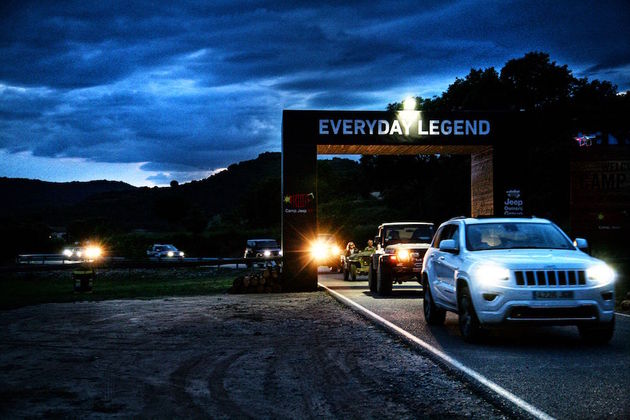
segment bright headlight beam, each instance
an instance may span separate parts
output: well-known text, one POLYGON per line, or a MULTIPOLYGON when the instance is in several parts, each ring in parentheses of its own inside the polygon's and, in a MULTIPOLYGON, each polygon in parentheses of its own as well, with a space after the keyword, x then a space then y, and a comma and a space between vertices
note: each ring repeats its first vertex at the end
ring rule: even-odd
POLYGON ((409 251, 405 249, 401 249, 397 251, 397 256, 400 261, 408 261, 410 257, 409 251))
POLYGON ((311 254, 313 258, 320 260, 326 258, 327 252, 327 248, 324 243, 319 242, 317 242, 312 245, 311 250, 311 254))
POLYGON ((91 259, 92 260, 100 257, 102 253, 102 251, 100 247, 94 246, 90 246, 85 249, 85 255, 87 259, 91 259))
POLYGON ((508 269, 504 267, 498 265, 490 264, 482 264, 475 270, 475 274, 478 280, 483 284, 487 286, 491 286, 500 285, 502 281, 506 281, 509 279, 510 273, 508 269))
POLYGON ((270 257, 271 256, 271 252, 268 250, 264 250, 263 254, 265 258, 266 257, 270 257))
POLYGON ((588 279, 600 285, 604 285, 612 283, 615 281, 616 275, 615 271, 612 268, 605 264, 598 264, 587 269, 586 271, 588 279))

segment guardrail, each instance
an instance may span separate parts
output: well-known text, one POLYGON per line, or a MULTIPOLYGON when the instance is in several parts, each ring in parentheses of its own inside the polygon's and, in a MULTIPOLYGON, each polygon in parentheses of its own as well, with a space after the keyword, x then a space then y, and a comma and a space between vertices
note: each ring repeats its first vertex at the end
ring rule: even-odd
MULTIPOLYGON (((215 266, 220 267, 226 265, 236 265, 236 268, 245 267, 256 264, 278 263, 282 261, 282 257, 260 258, 234 258, 212 257, 186 258, 180 259, 170 258, 156 259, 158 258, 136 259, 128 259, 121 257, 104 257, 90 263, 99 268, 166 268, 194 266, 215 266)), ((79 264, 87 262, 83 260, 70 259, 62 254, 25 254, 17 256, 16 264, 0 267, 0 271, 42 271, 71 269, 79 264)))

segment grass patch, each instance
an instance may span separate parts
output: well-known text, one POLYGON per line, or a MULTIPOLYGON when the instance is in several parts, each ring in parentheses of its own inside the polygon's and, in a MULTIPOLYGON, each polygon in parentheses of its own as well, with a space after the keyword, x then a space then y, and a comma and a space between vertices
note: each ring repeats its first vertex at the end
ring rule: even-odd
POLYGON ((144 299, 168 296, 186 296, 209 295, 223 293, 231 286, 234 279, 247 270, 218 269, 197 267, 197 268, 149 269, 126 269, 98 270, 91 293, 74 293, 74 284, 71 271, 15 273, 2 274, 0 280, 0 309, 7 309, 42 303, 84 301, 97 301, 115 299, 144 299))

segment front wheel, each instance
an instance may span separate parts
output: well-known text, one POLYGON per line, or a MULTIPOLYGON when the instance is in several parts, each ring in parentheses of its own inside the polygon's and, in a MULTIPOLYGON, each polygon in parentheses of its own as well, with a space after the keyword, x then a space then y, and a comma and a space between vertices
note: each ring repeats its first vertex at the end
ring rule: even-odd
POLYGON ((593 326, 589 325, 579 325, 578 328, 581 338, 586 342, 592 344, 599 344, 599 345, 608 343, 612 339, 614 332, 615 322, 615 318, 613 317, 612 321, 593 326))
POLYGON ((377 272, 377 293, 382 296, 387 296, 391 294, 392 288, 392 279, 391 275, 390 270, 385 267, 380 263, 377 272))
POLYGON ((430 325, 441 325, 444 323, 446 315, 446 311, 443 309, 436 306, 432 297, 429 285, 427 280, 423 280, 423 290, 424 294, 423 303, 423 309, 425 321, 430 325))
POLYGON ((376 293, 376 277, 371 263, 368 270, 368 280, 369 288, 371 293, 376 293))
POLYGON ((459 317, 459 329, 465 341, 470 342, 475 342, 481 337, 481 326, 475 310, 473 304, 470 292, 467 286, 462 286, 462 287, 458 301, 459 317))

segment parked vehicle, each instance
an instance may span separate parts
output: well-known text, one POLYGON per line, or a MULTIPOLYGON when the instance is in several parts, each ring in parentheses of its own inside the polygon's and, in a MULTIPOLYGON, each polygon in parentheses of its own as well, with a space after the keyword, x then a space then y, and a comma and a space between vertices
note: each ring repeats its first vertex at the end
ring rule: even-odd
POLYGON ((424 316, 427 324, 443 324, 447 310, 458 314, 460 331, 466 341, 475 341, 485 327, 509 324, 558 325, 576 325, 584 340, 600 343, 607 342, 612 338, 615 324, 614 307, 614 289, 615 273, 605 262, 587 255, 588 242, 578 237, 573 243, 563 231, 550 221, 537 218, 456 218, 443 223, 439 228, 424 259, 422 273, 424 292, 424 316))
POLYGON ((373 255, 368 273, 368 280, 371 293, 382 295, 387 295, 391 294, 393 283, 401 284, 406 281, 415 281, 420 282, 423 258, 433 237, 434 227, 433 223, 417 222, 396 222, 394 223, 384 223, 379 226, 377 235, 374 239, 376 250, 373 255))
POLYGON ((186 256, 184 252, 177 249, 174 245, 170 244, 154 244, 151 249, 147 251, 147 256, 160 259, 182 259, 186 256))

